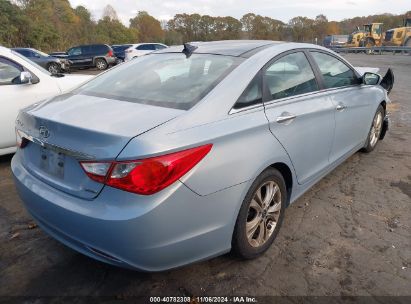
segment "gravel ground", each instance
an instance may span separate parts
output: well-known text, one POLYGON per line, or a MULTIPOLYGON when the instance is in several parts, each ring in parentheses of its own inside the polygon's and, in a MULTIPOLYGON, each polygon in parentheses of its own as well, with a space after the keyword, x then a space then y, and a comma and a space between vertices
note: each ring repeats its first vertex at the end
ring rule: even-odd
POLYGON ((350 54, 344 56, 356 66, 393 67, 396 79, 394 90, 390 96, 393 102, 389 107, 392 122, 391 129, 385 138, 371 154, 356 153, 287 209, 284 224, 275 243, 263 257, 250 261, 240 261, 229 254, 224 256, 175 270, 158 273, 142 273, 113 267, 93 260, 67 248, 48 236, 33 224, 32 219, 23 208, 14 187, 9 166, 11 157, 0 157, 0 295, 5 296, 81 296, 85 295, 126 297, 139 295, 168 296, 197 295, 241 295, 264 296, 281 295, 350 296, 386 296, 411 295, 411 98, 411 56, 397 55, 376 55, 350 54))

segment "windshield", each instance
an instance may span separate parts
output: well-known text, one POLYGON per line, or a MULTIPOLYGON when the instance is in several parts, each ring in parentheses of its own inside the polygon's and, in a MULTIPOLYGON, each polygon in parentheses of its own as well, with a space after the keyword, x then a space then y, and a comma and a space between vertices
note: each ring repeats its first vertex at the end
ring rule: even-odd
POLYGON ((371 25, 364 25, 364 31, 367 32, 371 32, 371 25))
POLYGON ((97 77, 78 89, 75 93, 132 102, 186 110, 190 109, 210 91, 244 59, 236 57, 206 54, 194 54, 188 58, 182 53, 164 53, 162 54, 153 54, 139 57, 133 60, 97 77))
POLYGON ((51 73, 33 61, 22 55, 17 52, 12 50, 12 53, 22 59, 27 63, 32 66, 33 66, 42 72, 48 75, 51 75, 51 73))

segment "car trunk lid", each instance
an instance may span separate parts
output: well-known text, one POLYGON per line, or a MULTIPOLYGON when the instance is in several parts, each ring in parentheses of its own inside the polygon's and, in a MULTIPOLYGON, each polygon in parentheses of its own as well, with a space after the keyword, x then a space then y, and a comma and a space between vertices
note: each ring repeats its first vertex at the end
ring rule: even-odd
POLYGON ((23 154, 23 165, 34 175, 50 185, 75 196, 90 199, 96 197, 104 185, 93 181, 85 173, 78 162, 84 160, 113 161, 132 138, 148 131, 170 120, 184 112, 185 111, 90 96, 65 94, 39 105, 33 106, 21 111, 15 125, 29 141, 28 145, 19 152, 23 154))

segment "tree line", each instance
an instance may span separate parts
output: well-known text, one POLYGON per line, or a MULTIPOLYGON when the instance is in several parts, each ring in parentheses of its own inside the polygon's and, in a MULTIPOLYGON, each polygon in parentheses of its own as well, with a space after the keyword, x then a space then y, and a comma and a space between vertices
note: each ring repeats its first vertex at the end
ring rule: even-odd
POLYGON ((144 11, 138 12, 134 18, 130 19, 130 26, 125 26, 119 19, 116 12, 111 5, 106 6, 100 19, 94 21, 89 10, 84 6, 71 7, 70 2, 66 0, 0 0, 0 45, 11 47, 31 47, 45 51, 65 50, 74 45, 92 43, 120 44, 125 43, 152 42, 162 42, 169 45, 179 44, 189 41, 204 41, 234 39, 263 39, 318 43, 328 34, 349 34, 358 26, 372 22, 383 22, 385 29, 393 28, 402 24, 403 15, 384 14, 346 19, 339 22, 329 21, 325 15, 319 15, 313 19, 301 16, 293 18, 287 23, 272 18, 251 13, 246 14, 239 19, 228 16, 223 17, 195 14, 176 14, 172 20, 158 20, 144 11))

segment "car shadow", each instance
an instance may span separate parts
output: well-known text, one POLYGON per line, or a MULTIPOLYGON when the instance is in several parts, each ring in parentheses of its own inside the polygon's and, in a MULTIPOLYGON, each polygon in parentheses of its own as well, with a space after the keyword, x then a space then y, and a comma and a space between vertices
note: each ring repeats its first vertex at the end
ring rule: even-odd
POLYGON ((8 154, 6 155, 1 155, 0 158, 0 164, 3 164, 10 163, 12 158, 15 155, 13 154, 8 154))

